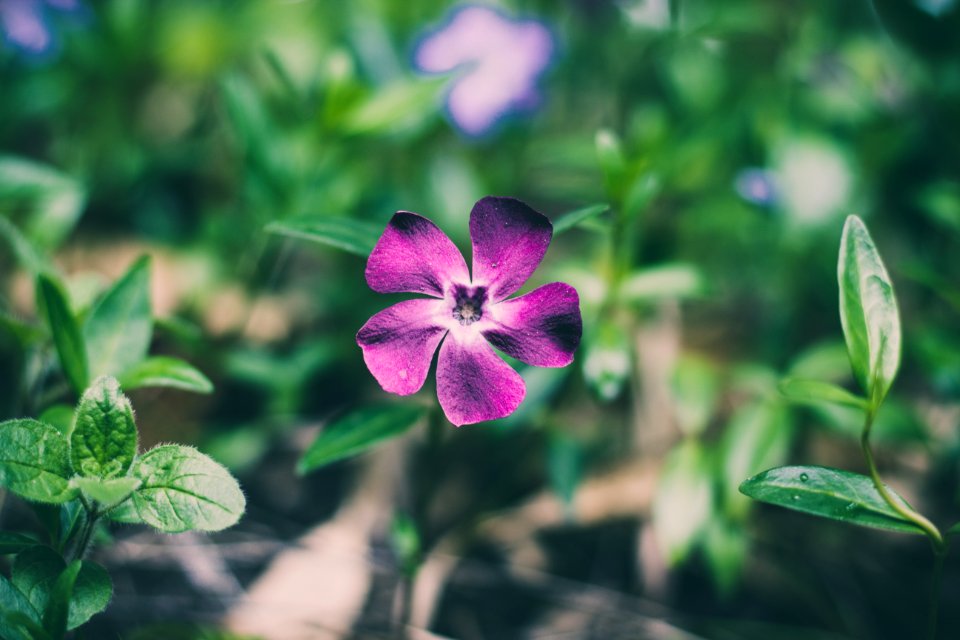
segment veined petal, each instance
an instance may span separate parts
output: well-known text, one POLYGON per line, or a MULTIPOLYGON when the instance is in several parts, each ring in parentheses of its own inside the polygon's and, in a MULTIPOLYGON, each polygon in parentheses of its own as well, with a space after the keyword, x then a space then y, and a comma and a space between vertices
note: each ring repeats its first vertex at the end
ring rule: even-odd
POLYGON ((488 286, 490 298, 494 302, 501 300, 518 290, 535 270, 543 258, 552 237, 552 225, 548 219, 522 202, 513 198, 485 197, 476 203, 470 215, 470 229, 473 251, 473 284, 488 286))
POLYGON ((472 339, 460 339, 452 331, 440 348, 437 369, 437 391, 440 404, 448 420, 457 426, 502 418, 512 413, 522 401, 525 395, 525 385, 519 374, 498 356, 482 337, 473 334, 472 339))
POLYGON ((393 217, 369 257, 365 273, 367 282, 371 289, 381 293, 411 292, 441 297, 450 281, 469 282, 469 276, 465 262, 460 252, 453 243, 433 222, 415 213, 399 211, 393 217))
POLYGON ((369 370, 384 390, 401 395, 407 395, 417 392, 423 385, 429 370, 433 355, 447 330, 438 320, 447 308, 442 301, 430 299, 416 299, 398 303, 374 315, 357 333, 357 342, 363 351, 364 360, 369 370))
POLYGON ((492 305, 489 314, 492 326, 483 330, 482 335, 495 347, 511 356, 531 365, 550 367, 561 367, 569 364, 581 340, 582 324, 578 294, 574 288, 564 283, 550 283, 521 296, 492 305))

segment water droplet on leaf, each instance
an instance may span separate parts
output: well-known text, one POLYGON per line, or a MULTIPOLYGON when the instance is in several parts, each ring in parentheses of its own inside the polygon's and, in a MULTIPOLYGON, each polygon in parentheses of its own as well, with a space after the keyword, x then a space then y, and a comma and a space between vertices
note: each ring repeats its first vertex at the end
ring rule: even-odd
POLYGON ((801 482, 806 482, 810 479, 807 473, 801 473, 799 477, 801 482))

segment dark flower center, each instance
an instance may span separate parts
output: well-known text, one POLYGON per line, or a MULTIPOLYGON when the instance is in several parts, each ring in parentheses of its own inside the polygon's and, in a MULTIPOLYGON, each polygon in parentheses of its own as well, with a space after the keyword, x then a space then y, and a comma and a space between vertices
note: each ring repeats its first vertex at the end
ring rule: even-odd
POLYGON ((452 315, 457 319, 460 324, 466 326, 472 324, 483 317, 483 306, 486 301, 487 295, 487 291, 485 287, 470 288, 462 285, 456 285, 454 291, 454 305, 452 315))

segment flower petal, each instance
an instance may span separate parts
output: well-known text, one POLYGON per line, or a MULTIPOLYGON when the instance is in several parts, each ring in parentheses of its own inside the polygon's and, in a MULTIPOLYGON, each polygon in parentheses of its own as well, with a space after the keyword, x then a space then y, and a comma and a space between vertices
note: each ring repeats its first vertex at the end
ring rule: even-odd
POLYGON ((488 286, 491 301, 497 302, 517 291, 535 270, 544 256, 552 236, 552 225, 548 219, 522 202, 513 198, 485 197, 476 203, 470 215, 470 228, 473 250, 473 284, 488 286))
POLYGON ((439 402, 448 420, 457 426, 502 418, 512 413, 522 401, 525 395, 525 385, 519 374, 498 356, 480 335, 473 334, 472 339, 459 339, 454 333, 450 333, 440 349, 437 368, 437 389, 439 402))
POLYGON ((357 333, 357 342, 363 351, 364 360, 369 370, 384 390, 401 395, 409 395, 419 390, 423 385, 429 370, 433 355, 447 330, 436 319, 447 310, 442 301, 430 299, 416 299, 398 303, 374 315, 357 333))
POLYGON ((564 283, 550 283, 519 297, 503 301, 491 307, 490 314, 493 326, 482 331, 483 336, 495 347, 511 356, 531 365, 550 367, 561 367, 570 364, 581 339, 582 325, 578 294, 574 288, 564 283))
POLYGON ((450 281, 469 282, 469 276, 463 256, 453 243, 433 222, 415 213, 399 211, 393 217, 369 257, 365 273, 367 282, 371 289, 381 293, 411 292, 441 297, 450 281))

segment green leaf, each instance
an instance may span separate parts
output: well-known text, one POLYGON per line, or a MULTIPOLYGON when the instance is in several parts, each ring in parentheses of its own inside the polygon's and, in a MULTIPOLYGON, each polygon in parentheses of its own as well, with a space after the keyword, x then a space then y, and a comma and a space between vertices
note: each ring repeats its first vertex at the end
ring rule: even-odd
POLYGON ((722 518, 713 518, 707 526, 702 539, 702 549, 714 583, 721 594, 727 596, 732 594, 738 582, 747 557, 748 547, 747 540, 742 527, 736 526, 722 518))
POLYGON ((50 503, 62 503, 73 499, 77 492, 68 485, 72 473, 69 464, 69 449, 66 437, 54 427, 31 419, 18 419, 0 423, 0 483, 11 491, 29 500, 50 503))
POLYGON ((46 609, 43 614, 42 623, 45 630, 54 638, 64 638, 68 627, 68 615, 76 581, 81 568, 81 560, 74 560, 59 575, 51 588, 46 609))
POLYGON ((415 128, 435 113, 438 96, 443 80, 428 79, 415 81, 397 82, 374 93, 347 116, 341 126, 344 132, 360 134, 389 134, 415 128))
POLYGON ((39 315, 44 319, 50 330, 63 370, 74 389, 79 393, 86 389, 89 373, 86 351, 80 329, 72 312, 65 293, 59 284, 48 276, 41 273, 37 279, 37 303, 39 315))
POLYGON ((239 520, 245 509, 245 499, 236 480, 225 468, 207 456, 192 448, 178 445, 166 445, 152 449, 136 460, 130 474, 143 483, 129 498, 110 513, 111 518, 123 522, 144 523, 165 532, 174 533, 190 530, 217 531, 231 526, 239 520))
POLYGON ((303 474, 336 461, 362 453, 383 441, 400 435, 407 431, 423 416, 424 410, 420 407, 405 405, 386 405, 359 409, 339 418, 324 429, 297 464, 298 473, 303 474))
POLYGON ((955 535, 960 533, 960 522, 958 522, 945 531, 945 535, 955 535))
POLYGON ((697 435, 705 430, 713 413, 719 393, 719 383, 717 371, 709 362, 701 358, 686 355, 678 361, 671 380, 671 388, 674 398, 674 412, 681 431, 688 435, 697 435))
POLYGON ((402 513, 396 513, 391 524, 390 537, 391 545, 398 559, 403 572, 406 576, 411 577, 415 575, 422 560, 422 544, 420 535, 412 518, 402 513))
POLYGON ((783 403, 761 400, 743 405, 734 412, 725 428, 720 442, 719 457, 723 480, 722 493, 724 511, 731 520, 744 521, 753 502, 738 491, 743 478, 751 476, 763 470, 782 464, 787 458, 794 431, 792 416, 783 403))
POLYGON ((653 504, 653 524, 655 537, 665 558, 670 565, 676 565, 684 561, 698 541, 713 514, 712 484, 709 460, 701 444, 692 438, 681 443, 667 455, 662 469, 653 504))
POLYGON ((786 378, 780 382, 779 389, 782 395, 791 402, 802 404, 819 404, 824 402, 866 410, 869 408, 867 400, 851 393, 838 385, 822 381, 793 378, 786 378))
POLYGON ((34 538, 28 535, 14 532, 0 532, 0 555, 17 554, 40 543, 34 538))
POLYGON ((311 217, 273 222, 265 228, 267 232, 311 241, 327 245, 365 258, 369 256, 383 231, 383 227, 366 222, 343 217, 311 217))
POLYGON ((39 421, 55 427, 65 435, 69 434, 73 426, 75 411, 73 406, 65 404, 56 404, 49 407, 40 414, 39 421))
POLYGON ((73 229, 85 205, 86 193, 82 184, 52 167, 16 157, 2 156, 0 160, 0 200, 17 202, 23 200, 28 202, 31 214, 24 225, 25 235, 40 246, 51 248, 59 244, 73 229))
POLYGON ((120 385, 127 390, 148 387, 164 387, 173 388, 207 394, 213 391, 213 384, 204 374, 185 361, 176 358, 164 356, 153 356, 145 359, 124 372, 120 376, 120 385))
POLYGON ((5 576, 0 576, 0 611, 4 615, 0 615, 0 636, 6 639, 33 638, 33 634, 26 634, 20 631, 25 619, 35 625, 39 619, 39 614, 24 594, 17 588, 5 576))
POLYGON ((84 327, 84 332, 91 378, 106 375, 116 376, 143 360, 149 348, 153 330, 153 324, 150 303, 150 260, 147 255, 137 260, 103 297, 91 312, 84 327))
MULTIPOLYGON (((915 525, 905 520, 885 502, 874 486, 872 480, 867 476, 842 470, 815 466, 787 466, 768 470, 748 479, 741 484, 740 491, 751 498, 802 512, 856 525, 922 535, 923 531, 915 525)), ((907 503, 888 487, 889 491, 899 503, 908 508, 907 503)))
POLYGON ((86 477, 105 478, 124 476, 130 467, 137 452, 137 431, 130 402, 122 393, 118 381, 112 377, 104 376, 95 380, 82 396, 77 408, 75 425, 70 437, 70 460, 74 471, 86 477))
POLYGON ((79 489, 87 500, 99 502, 106 509, 115 506, 130 496, 141 484, 140 479, 129 477, 120 477, 107 479, 74 477, 71 481, 71 485, 79 489))
POLYGON ((2 637, 6 640, 54 640, 41 625, 31 616, 19 611, 8 611, 3 614, 4 623, 7 628, 2 637))
POLYGON ((594 204, 577 209, 558 216, 552 223, 554 236, 562 233, 576 226, 609 210, 609 205, 605 204, 594 204))
POLYGON ((899 367, 901 348, 901 330, 897 305, 891 281, 866 227, 857 216, 849 216, 845 224, 841 241, 838 266, 841 321, 854 374, 874 408, 878 407, 888 392, 899 367))
POLYGON ((548 456, 548 469, 551 487, 568 509, 572 506, 576 490, 582 477, 583 459, 583 446, 578 440, 563 433, 553 433, 549 439, 548 456))
POLYGON ((67 624, 68 629, 74 629, 86 623, 92 616, 105 610, 111 600, 113 592, 112 580, 104 567, 96 563, 84 560, 74 586, 67 624))
POLYGON ((21 266, 34 275, 52 270, 51 264, 9 220, 0 214, 0 238, 5 239, 21 266))
POLYGON ((674 263, 661 265, 641 270, 635 271, 624 279, 619 288, 619 295, 622 300, 633 303, 648 303, 655 300, 688 298, 701 294, 704 289, 703 277, 699 269, 693 265, 684 263, 674 263))

